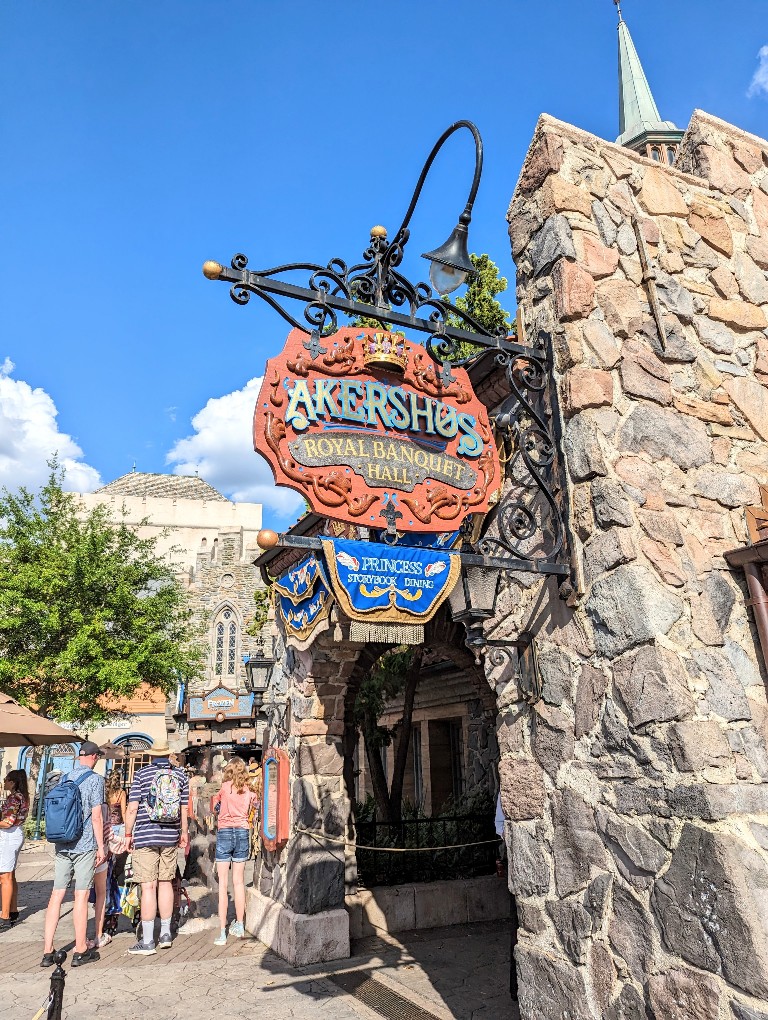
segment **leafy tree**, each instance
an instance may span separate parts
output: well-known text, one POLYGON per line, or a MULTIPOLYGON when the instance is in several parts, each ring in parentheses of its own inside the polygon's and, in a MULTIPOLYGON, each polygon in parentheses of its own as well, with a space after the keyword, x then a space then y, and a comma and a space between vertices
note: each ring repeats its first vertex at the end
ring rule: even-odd
POLYGON ((67 722, 99 721, 110 717, 109 700, 131 696, 143 681, 167 693, 174 688, 180 677, 191 678, 200 674, 204 653, 192 625, 186 593, 176 578, 173 566, 157 553, 155 538, 142 538, 123 521, 115 520, 102 505, 85 514, 73 494, 62 491, 63 474, 54 459, 49 478, 37 497, 23 487, 16 495, 4 488, 0 494, 0 689, 37 710, 67 722))
POLYGON ((259 588, 254 591, 254 609, 253 616, 246 630, 250 636, 259 637, 263 628, 268 620, 271 601, 271 588, 259 588))
MULTIPOLYGON (((507 331, 512 330, 509 314, 496 299, 496 295, 504 292, 508 285, 508 280, 500 275, 498 268, 487 254, 476 255, 472 253, 470 258, 477 272, 468 282, 465 294, 459 297, 453 302, 457 308, 473 317, 493 336, 500 327, 507 331)), ((460 357, 465 357, 480 353, 481 349, 469 343, 460 343, 459 348, 460 357)), ((459 328, 469 328, 467 324, 457 316, 448 316, 447 324, 459 328)))
POLYGON ((361 683, 355 704, 354 721, 363 736, 376 806, 381 820, 393 824, 399 823, 402 816, 402 792, 411 733, 413 707, 424 648, 404 648, 400 647, 388 652, 381 656, 361 683), (403 717, 395 727, 389 728, 380 725, 379 720, 390 700, 401 695, 404 699, 403 717), (399 733, 391 783, 388 787, 381 756, 381 748, 390 745, 398 729, 399 733))

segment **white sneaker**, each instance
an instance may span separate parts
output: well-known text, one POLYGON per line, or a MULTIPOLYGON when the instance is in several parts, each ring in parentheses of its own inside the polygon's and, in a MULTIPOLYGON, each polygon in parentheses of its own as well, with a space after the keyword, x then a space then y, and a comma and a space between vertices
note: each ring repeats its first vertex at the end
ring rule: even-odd
POLYGON ((233 922, 230 926, 229 930, 229 934, 233 937, 238 938, 245 938, 245 932, 243 923, 239 922, 233 922))
POLYGON ((222 930, 218 937, 214 941, 214 946, 222 946, 226 945, 227 941, 227 937, 226 930, 222 930))

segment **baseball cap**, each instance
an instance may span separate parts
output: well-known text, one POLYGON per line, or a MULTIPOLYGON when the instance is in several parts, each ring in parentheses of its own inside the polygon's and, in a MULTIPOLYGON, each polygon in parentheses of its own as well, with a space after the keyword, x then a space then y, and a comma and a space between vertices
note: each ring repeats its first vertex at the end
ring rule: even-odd
POLYGON ((79 751, 79 755, 82 756, 96 755, 100 757, 102 756, 102 752, 98 745, 95 742, 86 740, 81 743, 79 751))

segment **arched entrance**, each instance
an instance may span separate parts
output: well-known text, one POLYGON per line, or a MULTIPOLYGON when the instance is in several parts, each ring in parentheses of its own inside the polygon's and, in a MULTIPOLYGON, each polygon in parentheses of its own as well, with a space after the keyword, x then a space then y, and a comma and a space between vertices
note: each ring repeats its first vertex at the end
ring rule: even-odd
POLYGON ((464 630, 451 621, 446 609, 426 627, 424 646, 384 650, 371 667, 370 660, 378 649, 361 656, 347 686, 344 708, 348 729, 345 741, 345 773, 350 813, 346 900, 352 937, 499 918, 510 918, 510 896, 496 875, 500 845, 495 826, 498 779, 495 698, 480 667, 463 644, 464 630), (411 666, 404 681, 394 683, 378 708, 378 719, 369 718, 370 689, 377 686, 377 672, 391 660, 396 664, 404 657, 411 666))
MULTIPOLYGON (((73 743, 64 743, 51 746, 48 757, 48 775, 55 773, 63 774, 71 771, 74 766, 77 755, 77 746, 73 743)), ((25 770, 31 776, 32 759, 36 749, 32 747, 27 747, 20 752, 18 767, 25 770)))
POLYGON ((377 931, 401 930, 510 916, 511 901, 505 884, 496 875, 497 840, 494 823, 498 787, 495 697, 481 670, 463 644, 464 629, 442 612, 425 627, 423 648, 351 641, 351 622, 337 609, 333 626, 307 649, 282 658, 293 666, 287 680, 290 714, 285 727, 273 727, 268 740, 286 751, 290 762, 291 831, 285 846, 261 854, 249 895, 248 928, 296 965, 349 956, 350 936, 371 933, 372 911, 377 910, 377 931), (375 721, 392 732, 384 754, 361 736, 360 695, 386 653, 405 653, 420 658, 419 675, 407 714, 411 721, 410 739, 405 745, 402 721, 408 690, 386 700, 375 721), (355 854, 361 831, 366 831, 366 846, 379 845, 382 853, 355 854), (387 847, 398 853, 396 869, 384 857, 387 847), (452 851, 440 849, 450 844, 477 844, 452 851), (397 759, 402 766, 398 785, 393 786, 397 759), (372 795, 365 818, 361 818, 367 793, 372 795), (415 797, 420 775, 421 797, 415 797), (432 894, 434 903, 422 909, 432 894))

